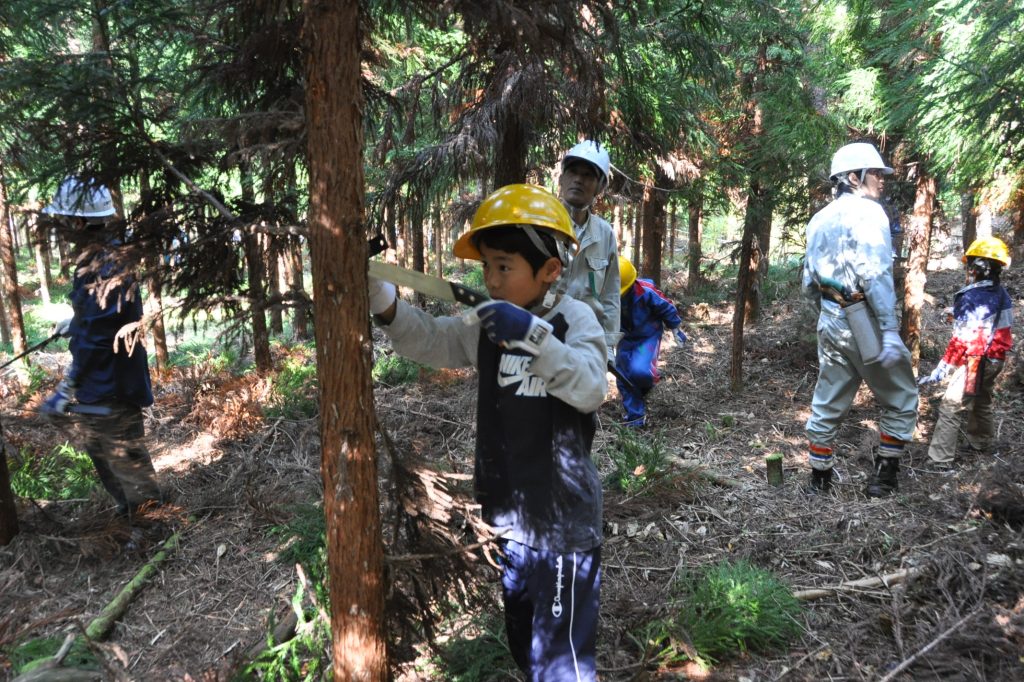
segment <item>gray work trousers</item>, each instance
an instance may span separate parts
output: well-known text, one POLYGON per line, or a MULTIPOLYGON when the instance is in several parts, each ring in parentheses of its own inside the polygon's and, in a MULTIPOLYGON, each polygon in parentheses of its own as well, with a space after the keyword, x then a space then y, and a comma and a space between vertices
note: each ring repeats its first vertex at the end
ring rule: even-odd
POLYGON ((892 368, 885 368, 879 363, 864 363, 842 310, 822 305, 817 326, 819 372, 811 406, 811 414, 804 428, 810 443, 830 447, 844 418, 848 414, 861 383, 865 381, 880 407, 879 427, 884 434, 906 441, 912 440, 917 424, 919 398, 909 351, 905 351, 900 361, 892 368))
POLYGON ((994 431, 992 406, 995 381, 1004 366, 1003 361, 987 359, 982 361, 984 372, 979 391, 973 396, 964 395, 967 365, 958 367, 951 378, 939 407, 939 413, 932 435, 928 455, 931 460, 937 462, 950 462, 955 459, 960 429, 965 413, 968 419, 964 429, 967 445, 978 450, 985 450, 989 448, 994 431))

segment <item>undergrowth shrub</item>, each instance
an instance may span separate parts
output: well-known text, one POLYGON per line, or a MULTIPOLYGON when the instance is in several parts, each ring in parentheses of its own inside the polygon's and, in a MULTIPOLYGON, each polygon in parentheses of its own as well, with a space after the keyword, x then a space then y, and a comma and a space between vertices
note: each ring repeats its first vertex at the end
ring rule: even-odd
POLYGON ((605 484, 628 494, 639 492, 657 478, 665 474, 667 466, 667 454, 662 440, 656 435, 647 436, 638 430, 624 427, 620 427, 617 431, 615 439, 608 452, 613 466, 612 472, 606 476, 605 484))
MULTIPOLYGON (((64 635, 44 637, 27 640, 11 650, 10 655, 10 662, 15 672, 28 678, 28 673, 39 668, 53 658, 63 646, 64 635)), ((80 636, 74 642, 62 660, 62 666, 75 670, 88 671, 99 671, 99 663, 95 655, 80 636)), ((80 679, 94 679, 87 673, 83 672, 80 679)), ((41 676, 37 679, 46 679, 41 676)))
POLYGON ((304 358, 298 357, 289 357, 284 362, 281 368, 272 380, 270 399, 264 410, 265 414, 271 418, 298 419, 310 418, 316 414, 318 405, 316 364, 304 358))
POLYGON ((377 360, 372 370, 372 377, 374 381, 394 386, 413 382, 417 380, 423 372, 430 372, 429 368, 396 354, 385 354, 377 360))
POLYGON ((16 464, 11 474, 11 488, 16 495, 27 498, 43 500, 57 500, 87 498, 96 483, 93 473, 93 465, 88 455, 65 442, 48 453, 38 455, 22 450, 20 464, 16 464))
POLYGON ((672 590, 676 611, 666 618, 650 623, 644 631, 644 639, 653 655, 653 660, 664 667, 673 667, 690 660, 706 668, 725 658, 750 652, 761 652, 784 647, 803 632, 801 606, 788 587, 772 573, 744 561, 735 563, 725 562, 713 566, 687 571, 673 584, 672 590))
POLYGON ((329 597, 327 581, 326 527, 322 505, 305 503, 288 507, 291 517, 286 523, 270 527, 270 535, 282 541, 276 559, 287 565, 300 564, 308 579, 308 585, 299 580, 291 605, 296 615, 297 623, 294 637, 279 643, 273 641, 274 622, 268 627, 266 647, 257 657, 237 672, 233 679, 238 681, 258 679, 267 680, 291 680, 307 682, 329 678, 331 637, 329 623, 320 617, 317 604, 329 611, 329 597))
POLYGON ((484 613, 470 620, 455 631, 448 641, 439 647, 439 654, 430 661, 437 674, 429 679, 441 679, 453 682, 496 682, 517 679, 517 667, 507 645, 503 616, 495 613, 484 613))

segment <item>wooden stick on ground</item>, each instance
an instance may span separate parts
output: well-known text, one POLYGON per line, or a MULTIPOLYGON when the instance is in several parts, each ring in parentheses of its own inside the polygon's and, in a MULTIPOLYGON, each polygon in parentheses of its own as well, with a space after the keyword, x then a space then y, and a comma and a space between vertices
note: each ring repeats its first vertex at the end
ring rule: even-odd
POLYGON ((902 672, 912 665, 917 659, 926 654, 943 640, 965 624, 966 622, 979 613, 979 608, 963 617, 939 635, 924 647, 902 662, 898 666, 883 677, 879 682, 889 682, 902 672))
POLYGON ((795 591, 792 595, 799 600, 806 601, 832 596, 838 592, 885 587, 904 582, 921 574, 923 569, 919 568, 909 568, 878 577, 865 578, 841 583, 836 586, 795 591))

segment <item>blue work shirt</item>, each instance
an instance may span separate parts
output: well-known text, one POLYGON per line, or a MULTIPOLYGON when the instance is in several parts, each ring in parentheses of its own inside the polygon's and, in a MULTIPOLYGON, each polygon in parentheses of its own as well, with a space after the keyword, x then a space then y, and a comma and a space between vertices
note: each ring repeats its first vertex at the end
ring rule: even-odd
POLYGON ((153 404, 147 354, 142 342, 135 343, 129 354, 122 338, 118 339, 115 353, 115 337, 123 326, 141 320, 143 309, 139 287, 133 276, 126 277, 121 283, 107 290, 110 280, 120 272, 110 253, 104 250, 77 265, 70 296, 74 312, 70 330, 70 348, 72 356, 72 366, 67 376, 77 387, 76 398, 81 404, 116 400, 143 407, 153 404))

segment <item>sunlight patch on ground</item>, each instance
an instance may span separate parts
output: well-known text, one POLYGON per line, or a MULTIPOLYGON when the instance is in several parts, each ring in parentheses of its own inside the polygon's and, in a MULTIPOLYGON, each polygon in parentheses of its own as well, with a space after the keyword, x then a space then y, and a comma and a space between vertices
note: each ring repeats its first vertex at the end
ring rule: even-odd
POLYGON ((225 453, 215 445, 217 439, 211 434, 202 432, 189 442, 177 446, 162 448, 154 456, 154 464, 158 470, 184 471, 194 464, 210 464, 220 459, 225 453))

